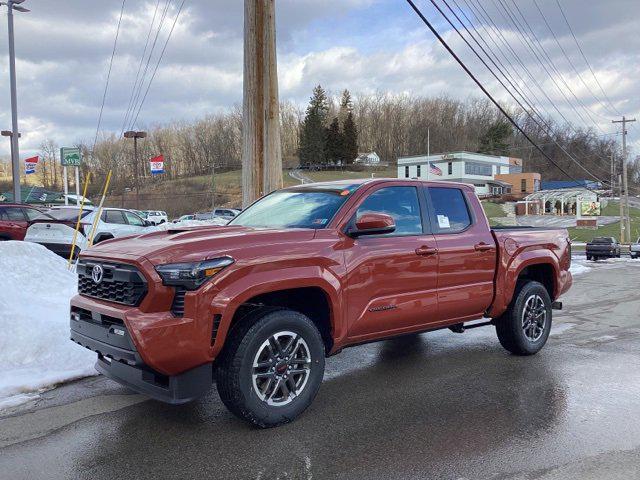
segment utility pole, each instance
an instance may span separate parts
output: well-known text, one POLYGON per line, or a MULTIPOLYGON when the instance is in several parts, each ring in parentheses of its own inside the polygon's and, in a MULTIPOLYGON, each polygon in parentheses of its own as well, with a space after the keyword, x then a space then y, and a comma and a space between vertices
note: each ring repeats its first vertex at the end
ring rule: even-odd
MULTIPOLYGON (((624 190, 624 200, 626 212, 625 220, 625 233, 627 237, 629 245, 631 241, 630 216, 628 192, 627 158, 626 135, 627 135, 626 124, 631 122, 635 122, 637 119, 627 119, 624 115, 621 120, 615 120, 611 123, 622 123, 622 171, 622 178, 624 190)), ((622 203, 622 196, 620 200, 622 203)))
POLYGON ((624 208, 622 190, 622 179, 621 175, 618 175, 619 195, 619 201, 620 223, 620 243, 624 243, 625 233, 625 226, 626 222, 624 220, 624 208))
POLYGON ((139 172, 138 174, 139 167, 137 141, 140 138, 145 138, 147 135, 147 133, 143 131, 128 131, 124 133, 124 138, 134 138, 134 175, 135 179, 136 199, 136 210, 139 210, 139 172))
POLYGON ((22 203, 20 180, 19 143, 19 136, 17 109, 17 95, 16 78, 15 55, 14 30, 13 11, 25 12, 29 12, 29 10, 19 5, 25 0, 9 0, 6 2, 0 2, 0 5, 6 5, 8 10, 8 34, 9 56, 10 84, 10 90, 12 118, 11 153, 12 163, 13 186, 14 202, 18 203, 22 203))
POLYGON ((244 0, 244 60, 242 172, 243 208, 258 198, 274 190, 282 187, 282 161, 280 139, 280 128, 276 50, 275 11, 275 0, 244 0))

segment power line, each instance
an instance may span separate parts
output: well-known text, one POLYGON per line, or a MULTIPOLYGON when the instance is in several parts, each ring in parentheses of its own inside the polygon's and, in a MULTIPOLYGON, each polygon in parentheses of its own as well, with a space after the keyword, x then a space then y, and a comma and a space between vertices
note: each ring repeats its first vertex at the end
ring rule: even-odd
MULTIPOLYGON (((537 0, 533 0, 534 5, 540 14, 547 28, 553 37, 555 42, 560 49, 566 59, 571 67, 573 71, 580 80, 583 85, 587 88, 597 102, 605 106, 606 106, 606 102, 599 98, 598 96, 588 84, 587 84, 582 75, 578 70, 563 46, 559 40, 555 32, 548 21, 546 16, 543 11, 539 5, 537 0)), ((602 118, 606 118, 605 116, 598 114, 602 118)))
MULTIPOLYGON (((140 97, 147 73, 150 65, 154 50, 167 14, 170 5, 172 0, 167 0, 163 8, 163 11, 160 18, 157 31, 156 31, 148 57, 136 92, 134 96, 134 100, 132 105, 132 109, 130 115, 132 116, 135 111, 137 107, 137 103, 140 97)), ((129 122, 129 129, 133 128, 133 122, 129 122)), ((131 117, 128 119, 131 120, 131 117)))
POLYGON ((598 79, 579 42, 576 36, 560 3, 558 0, 555 1, 569 30, 578 49, 590 72, 599 88, 611 107, 617 114, 621 115, 609 98, 606 93, 598 79))
MULTIPOLYGON (((553 165, 557 168, 569 178, 577 182, 577 180, 559 165, 537 145, 517 123, 494 98, 453 50, 415 4, 412 0, 406 0, 409 5, 436 37, 439 41, 467 74, 489 99, 508 120, 540 153, 544 157, 553 165)), ((590 190, 595 191, 589 187, 584 187, 590 190)))
MULTIPOLYGON (((478 37, 486 46, 501 66, 503 70, 496 66, 503 76, 511 78, 513 82, 516 82, 506 66, 500 61, 495 53, 484 39, 485 36, 490 40, 511 68, 524 88, 533 96, 538 104, 542 104, 539 98, 526 80, 517 71, 515 67, 507 55, 504 51, 504 46, 512 54, 522 69, 527 75, 531 84, 537 87, 553 108, 564 121, 567 125, 571 126, 571 123, 558 108, 539 83, 511 46, 486 10, 479 4, 474 8, 467 0, 463 0, 470 12, 471 12, 492 31, 497 33, 497 37, 501 40, 503 47, 501 48, 496 41, 490 31, 486 31, 486 35, 478 33, 478 37)), ((536 107, 533 107, 524 94, 514 85, 514 89, 519 93, 530 107, 533 112, 536 113, 544 125, 546 125, 549 131, 545 133, 551 137, 556 134, 545 118, 541 114, 536 107)), ((465 18, 473 30, 478 32, 477 28, 457 2, 458 1, 452 0, 456 7, 465 18)), ((473 34, 447 4, 448 7, 470 36, 475 39, 473 34)), ((595 165, 599 169, 609 175, 608 169, 595 165)), ((539 125, 534 118, 531 119, 539 125)), ((565 151, 568 156, 571 157, 569 153, 565 151)), ((587 155, 584 151, 581 155, 587 155)), ((561 148, 560 144, 554 142, 561 148)), ((574 162, 578 161, 572 158, 574 162)), ((485 52, 488 57, 490 56, 485 52)))
POLYGON ((154 79, 164 54, 167 46, 170 40, 175 27, 183 7, 186 0, 182 0, 182 1, 178 10, 170 31, 164 45, 157 62, 151 78, 148 84, 144 95, 140 103, 138 110, 134 119, 132 123, 132 127, 136 124, 138 117, 141 111, 150 89, 152 83, 154 79))
MULTIPOLYGON (((499 83, 522 109, 535 122, 538 127, 545 127, 548 135, 551 128, 543 120, 542 124, 529 112, 496 74, 475 49, 467 40, 453 23, 437 4, 434 0, 430 1, 438 11, 456 32, 465 43, 499 83)), ((604 182, 582 165, 561 145, 557 141, 556 144, 573 162, 590 176, 600 182, 604 182)), ((458 21, 462 23, 463 27, 470 33, 464 24, 449 5, 446 0, 443 0, 446 5, 458 21)), ((507 79, 511 85, 515 89, 535 113, 535 108, 528 101, 511 82, 507 79)), ((476 41, 485 55, 488 55, 482 46, 476 41)), ((499 71, 500 69, 489 56, 489 59, 499 71)), ((500 72, 505 76, 504 73, 500 72)))
POLYGON ((116 33, 108 69, 108 71, 100 109, 96 131, 93 144, 92 153, 96 145, 102 118, 104 106, 107 94, 109 84, 113 61, 115 55, 123 13, 126 1, 127 0, 123 0, 122 3, 117 25, 116 33))
POLYGON ((132 105, 134 95, 144 60, 155 21, 160 3, 160 0, 157 0, 154 12, 150 26, 147 35, 143 51, 140 60, 134 81, 133 87, 131 93, 125 114, 124 119, 121 130, 120 135, 121 136, 125 129, 132 105))

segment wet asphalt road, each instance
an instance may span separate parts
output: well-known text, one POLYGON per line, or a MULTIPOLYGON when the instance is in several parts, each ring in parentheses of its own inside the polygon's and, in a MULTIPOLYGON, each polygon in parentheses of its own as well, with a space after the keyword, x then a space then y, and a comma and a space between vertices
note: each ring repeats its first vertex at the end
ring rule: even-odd
POLYGON ((539 355, 525 359, 508 355, 500 346, 491 327, 458 334, 442 331, 352 348, 328 360, 326 377, 316 401, 297 422, 277 429, 256 430, 235 419, 222 405, 214 388, 205 399, 180 407, 165 405, 132 393, 99 376, 44 393, 44 399, 0 419, 0 479, 83 478, 101 479, 132 478, 360 479, 463 478, 566 479, 640 479, 640 263, 609 261, 576 278, 573 290, 564 298, 565 310, 554 315, 554 330, 547 346, 539 355))

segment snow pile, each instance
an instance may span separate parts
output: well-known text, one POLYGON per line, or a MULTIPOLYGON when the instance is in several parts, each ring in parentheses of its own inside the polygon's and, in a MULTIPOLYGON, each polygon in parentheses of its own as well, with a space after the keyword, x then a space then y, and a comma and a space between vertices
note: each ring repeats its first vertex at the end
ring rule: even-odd
POLYGON ((213 219, 207 220, 186 220, 178 222, 168 222, 157 226, 157 230, 168 230, 176 228, 194 227, 213 226, 223 226, 228 224, 229 220, 221 217, 214 217, 213 219))
POLYGON ((0 243, 0 410, 38 397, 39 392, 58 383, 94 374, 95 354, 73 343, 69 338, 69 300, 77 291, 77 275, 67 270, 67 262, 40 245, 27 242, 6 241, 0 243))
POLYGON ((583 258, 579 258, 573 257, 572 260, 570 270, 573 276, 581 275, 590 271, 591 267, 587 265, 587 260, 583 258))

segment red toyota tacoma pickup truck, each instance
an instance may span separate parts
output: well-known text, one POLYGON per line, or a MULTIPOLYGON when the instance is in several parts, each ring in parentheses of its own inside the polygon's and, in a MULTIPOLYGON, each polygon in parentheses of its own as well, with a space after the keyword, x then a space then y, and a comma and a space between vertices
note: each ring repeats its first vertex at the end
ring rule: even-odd
POLYGON ((471 185, 410 180, 374 179, 303 185, 276 191, 255 202, 226 226, 174 229, 103 242, 81 253, 78 265, 79 293, 71 301, 71 340, 98 353, 97 370, 132 389, 169 403, 184 403, 204 394, 215 381, 222 400, 234 414, 261 427, 276 426, 295 419, 312 402, 321 384, 326 357, 353 345, 444 328, 458 332, 480 325, 494 325, 501 345, 515 355, 533 355, 545 345, 551 328, 552 308, 562 308, 557 298, 571 286, 571 248, 566 229, 491 229, 471 185))

